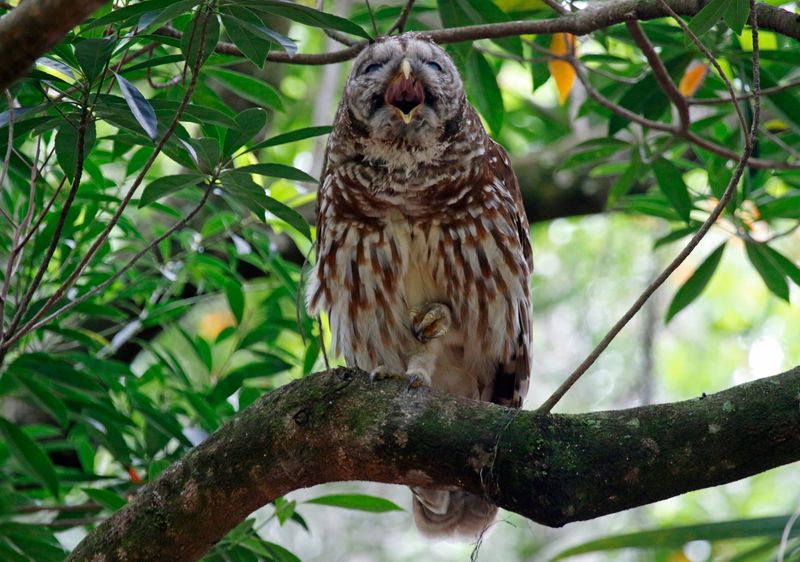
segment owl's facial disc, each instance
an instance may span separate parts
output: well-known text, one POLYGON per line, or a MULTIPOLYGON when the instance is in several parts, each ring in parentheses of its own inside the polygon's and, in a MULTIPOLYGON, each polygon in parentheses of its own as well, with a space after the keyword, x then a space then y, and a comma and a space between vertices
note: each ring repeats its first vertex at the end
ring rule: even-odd
POLYGON ((390 82, 386 90, 384 97, 385 103, 394 110, 406 125, 410 123, 419 107, 425 102, 425 94, 423 85, 413 74, 411 65, 407 59, 403 59, 400 66, 400 71, 390 82))
POLYGON ((462 114, 465 100, 462 82, 454 63, 443 49, 431 41, 410 33, 380 39, 363 50, 355 61, 345 89, 343 104, 350 119, 369 142, 368 146, 382 152, 384 160, 391 160, 394 153, 398 151, 433 154, 429 149, 440 147, 443 138, 451 123, 456 123, 462 114))

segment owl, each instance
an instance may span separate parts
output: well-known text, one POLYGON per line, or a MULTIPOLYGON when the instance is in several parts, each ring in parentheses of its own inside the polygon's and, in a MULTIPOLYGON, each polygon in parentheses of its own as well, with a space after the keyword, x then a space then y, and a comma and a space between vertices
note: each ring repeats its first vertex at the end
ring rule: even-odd
MULTIPOLYGON (((354 61, 328 142, 325 167, 318 196, 317 258, 307 291, 307 305, 311 315, 324 311, 329 315, 334 349, 349 364, 381 376, 401 374, 414 386, 427 385, 452 394, 519 408, 527 391, 531 365, 530 352, 531 312, 529 281, 533 266, 527 220, 518 183, 504 150, 488 136, 474 108, 468 103, 458 69, 445 51, 423 35, 409 33, 379 39, 365 48, 354 61)), ((476 537, 491 524, 498 509, 484 498, 455 489, 412 488, 414 520, 425 535, 476 537)))

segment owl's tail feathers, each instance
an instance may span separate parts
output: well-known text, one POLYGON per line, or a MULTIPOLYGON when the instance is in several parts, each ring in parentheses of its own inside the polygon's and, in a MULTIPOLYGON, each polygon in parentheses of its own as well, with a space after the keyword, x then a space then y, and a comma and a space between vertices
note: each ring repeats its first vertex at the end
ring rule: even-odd
POLYGON ((480 497, 460 490, 447 490, 412 487, 413 497, 413 509, 415 524, 422 534, 430 538, 443 538, 457 536, 474 539, 480 536, 493 522, 497 512, 496 506, 480 497))

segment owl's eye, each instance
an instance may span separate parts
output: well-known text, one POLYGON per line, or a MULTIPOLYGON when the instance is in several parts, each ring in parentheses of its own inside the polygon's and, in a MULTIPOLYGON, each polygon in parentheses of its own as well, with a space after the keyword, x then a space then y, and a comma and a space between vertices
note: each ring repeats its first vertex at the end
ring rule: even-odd
POLYGON ((368 74, 376 71, 380 69, 383 65, 383 63, 372 63, 368 65, 363 69, 362 74, 368 74))
POLYGON ((442 72, 443 70, 441 66, 436 62, 434 61, 426 61, 425 64, 429 67, 438 72, 442 72))

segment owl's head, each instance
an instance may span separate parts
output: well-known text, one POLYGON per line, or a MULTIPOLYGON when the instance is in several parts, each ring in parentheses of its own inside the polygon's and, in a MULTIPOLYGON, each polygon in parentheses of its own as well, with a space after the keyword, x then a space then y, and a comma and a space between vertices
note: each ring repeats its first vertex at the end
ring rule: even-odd
POLYGON ((402 35, 382 38, 365 48, 355 60, 345 88, 343 102, 355 126, 364 131, 373 140, 394 144, 401 140, 404 146, 422 148, 439 142, 447 130, 460 120, 465 99, 462 81, 452 60, 444 50, 432 41, 418 34, 408 33, 402 35))

